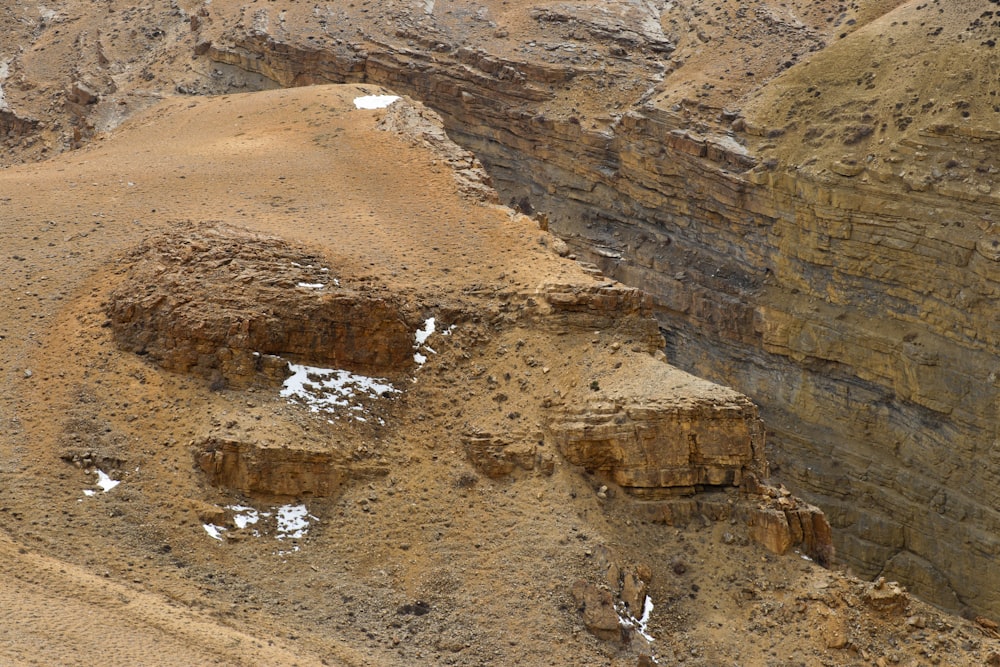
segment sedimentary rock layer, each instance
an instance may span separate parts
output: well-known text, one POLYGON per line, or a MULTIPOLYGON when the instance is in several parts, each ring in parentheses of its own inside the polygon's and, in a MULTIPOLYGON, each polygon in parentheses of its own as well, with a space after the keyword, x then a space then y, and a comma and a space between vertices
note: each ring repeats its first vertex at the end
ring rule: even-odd
MULTIPOLYGON (((464 47, 432 48, 412 41, 375 38, 322 46, 293 35, 241 28, 205 41, 202 50, 210 59, 262 74, 283 85, 365 80, 417 98, 441 113, 450 134, 485 162, 503 196, 526 210, 546 211, 552 229, 613 277, 652 293, 671 361, 711 379, 733 385, 758 401, 771 428, 777 475, 826 509, 837 531, 840 556, 860 573, 898 578, 944 606, 1000 613, 993 562, 1000 551, 997 483, 1000 457, 995 448, 998 390, 996 357, 1000 332, 992 307, 1000 279, 992 193, 973 182, 914 182, 888 161, 881 170, 851 159, 821 173, 758 158, 732 136, 696 132, 676 110, 647 106, 586 128, 577 118, 545 115, 544 106, 583 71, 569 66, 531 63, 464 47)), ((959 154, 995 154, 998 137, 930 124, 899 146, 913 158, 942 143, 959 154)))
POLYGON ((309 364, 375 374, 400 373, 412 366, 412 333, 398 305, 384 296, 342 286, 325 258, 292 248, 282 240, 223 226, 206 225, 199 228, 187 228, 149 240, 126 259, 125 279, 112 295, 108 307, 110 323, 120 347, 146 356, 169 371, 197 374, 220 384, 244 387, 255 383, 280 384, 287 375, 287 361, 277 356, 309 364))

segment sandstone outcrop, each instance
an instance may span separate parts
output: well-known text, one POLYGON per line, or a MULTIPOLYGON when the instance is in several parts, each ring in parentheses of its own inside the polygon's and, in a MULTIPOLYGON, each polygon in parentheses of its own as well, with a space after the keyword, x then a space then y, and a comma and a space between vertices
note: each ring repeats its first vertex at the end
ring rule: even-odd
POLYGON ((554 466, 554 457, 550 452, 541 452, 535 443, 540 439, 531 437, 526 434, 508 433, 501 436, 476 430, 469 430, 462 434, 462 441, 468 458, 479 471, 491 478, 508 478, 517 471, 538 471, 544 474, 552 474, 554 466))
POLYGON ((758 16, 777 39, 808 46, 776 71, 783 71, 747 110, 719 112, 657 93, 608 91, 608 104, 629 100, 619 113, 582 118, 555 103, 558 90, 570 91, 580 103, 596 78, 583 59, 522 57, 505 48, 475 50, 449 44, 445 27, 429 42, 402 28, 396 37, 371 34, 320 45, 257 20, 206 34, 208 58, 270 77, 279 84, 364 80, 413 96, 440 113, 451 135, 486 163, 504 199, 547 214, 553 231, 611 276, 652 293, 670 361, 699 375, 737 387, 759 402, 771 429, 775 469, 791 487, 826 508, 836 531, 841 556, 859 573, 904 579, 915 591, 951 608, 1000 609, 992 574, 1000 522, 995 511, 997 467, 991 445, 997 432, 994 355, 1000 344, 990 306, 997 289, 991 147, 998 142, 983 95, 990 90, 986 65, 969 66, 961 103, 944 108, 931 91, 905 93, 935 67, 982 62, 978 4, 959 2, 934 36, 938 55, 932 63, 914 38, 900 57, 907 67, 879 100, 869 99, 892 20, 918 31, 923 5, 905 2, 867 28, 844 27, 839 48, 822 50, 823 36, 802 22, 773 13, 758 16), (794 122, 796 99, 810 99, 818 122, 794 122))
MULTIPOLYGON (((129 582, 83 611, 97 622, 114 613, 159 622, 165 609, 142 604, 143 588, 245 630, 244 644, 267 644, 279 632, 298 648, 287 663, 402 664, 444 663, 565 664, 700 664, 939 660, 981 665, 995 646, 970 625, 911 600, 914 622, 883 618, 859 597, 863 584, 788 556, 780 559, 747 544, 749 527, 740 526, 739 499, 790 511, 801 506, 783 493, 749 494, 750 483, 667 498, 637 498, 600 473, 569 465, 544 435, 545 420, 579 398, 607 395, 643 364, 663 358, 646 334, 656 328, 629 318, 597 331, 574 311, 573 327, 537 329, 540 284, 567 285, 583 311, 590 287, 614 283, 568 260, 568 253, 523 217, 458 198, 451 174, 434 171, 434 157, 373 127, 383 113, 353 109, 352 97, 372 90, 349 85, 166 101, 117 133, 50 162, 2 171, 14 200, 3 202, 9 256, 0 260, 15 289, 2 291, 5 431, 1 516, 10 541, 4 579, 51 603, 53 589, 66 593, 43 614, 11 594, 8 609, 80 629, 70 617, 93 592, 72 587, 76 572, 59 581, 37 577, 38 549, 53 554, 43 569, 96 573, 93 580, 129 582), (187 220, 222 219, 320 250, 348 286, 377 272, 377 282, 420 314, 423 363, 412 370, 379 413, 314 413, 311 401, 297 406, 271 386, 213 391, 201 377, 169 372, 117 347, 106 313, 121 248, 187 220), (191 446, 210 445, 225 458, 273 448, 274 464, 295 460, 313 476, 346 462, 352 479, 324 499, 308 492, 294 502, 253 497, 267 492, 213 487, 192 460, 191 446), (528 443, 555 459, 551 477, 513 470, 512 478, 483 479, 468 462, 461 440, 464 424, 480 424, 516 449, 528 443), (609 589, 622 626, 656 637, 654 645, 602 644, 587 632, 569 589, 579 578, 609 589), (647 521, 638 506, 679 514, 682 503, 700 509, 685 530, 647 521), (57 461, 63 455, 82 466, 114 464, 109 492, 102 477, 57 461), (618 574, 598 563, 601 543, 615 546, 618 574), (280 528, 290 515, 316 522, 307 532, 280 528), (727 506, 731 521, 710 521, 727 506), (648 563, 651 580, 630 563, 648 563), (637 620, 643 587, 650 596, 637 620)), ((56 664, 79 651, 54 651, 66 637, 2 650, 14 662, 44 653, 56 664)), ((225 636, 193 663, 242 657, 221 649, 225 636)), ((108 661, 134 664, 136 652, 109 646, 108 661)), ((296 368, 291 384, 321 376, 296 368)))
POLYGON ((663 373, 656 383, 661 388, 652 395, 634 393, 609 399, 569 400, 570 405, 553 416, 547 428, 550 437, 569 462, 608 474, 616 483, 638 495, 654 495, 658 493, 690 494, 703 487, 740 486, 745 470, 756 466, 763 467, 763 434, 754 406, 747 401, 741 406, 737 396, 701 396, 689 385, 680 390, 676 384, 679 371, 661 363, 663 373))
MULTIPOLYGON (((477 376, 484 377, 500 417, 491 411, 469 418, 461 438, 466 455, 479 472, 493 479, 522 479, 528 474, 551 474, 557 457, 591 477, 601 499, 611 498, 630 515, 650 522, 681 526, 707 518, 716 521, 731 520, 748 526, 749 537, 777 554, 796 546, 825 566, 834 562, 831 530, 821 510, 782 490, 758 482, 768 476, 764 428, 755 405, 741 393, 693 376, 666 363, 649 296, 638 290, 607 279, 599 271, 585 268, 591 281, 546 281, 535 290, 512 296, 524 306, 511 309, 502 333, 478 352, 489 358, 502 358, 527 344, 517 333, 527 326, 563 341, 562 354, 540 357, 523 353, 526 374, 517 389, 501 390, 513 380, 509 361, 503 377, 479 366, 477 376), (527 378, 538 372, 545 378, 539 404, 527 378), (536 431, 513 426, 530 414, 539 426, 536 431)), ((600 623, 605 605, 591 590, 589 603, 595 635, 615 634, 600 623)))
POLYGON ((312 449, 287 445, 281 446, 215 437, 210 437, 193 445, 196 463, 211 484, 236 492, 258 497, 327 497, 337 495, 345 484, 385 475, 388 468, 376 464, 360 465, 352 460, 351 455, 328 447, 312 449))
POLYGON ((169 371, 197 374, 222 386, 245 387, 256 383, 278 385, 288 376, 288 361, 378 375, 398 374, 412 367, 413 326, 408 325, 399 304, 376 291, 342 285, 325 258, 291 247, 283 241, 229 227, 208 225, 197 228, 186 228, 148 241, 125 259, 124 278, 108 302, 108 315, 119 346, 146 357, 169 371))

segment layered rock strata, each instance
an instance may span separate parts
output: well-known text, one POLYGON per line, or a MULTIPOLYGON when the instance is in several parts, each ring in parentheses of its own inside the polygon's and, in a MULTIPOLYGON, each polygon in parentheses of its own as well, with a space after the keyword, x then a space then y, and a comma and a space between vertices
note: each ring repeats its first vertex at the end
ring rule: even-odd
MULTIPOLYGON (((704 520, 734 520, 748 525, 751 538, 778 554, 797 546, 824 565, 832 564, 834 551, 829 524, 820 509, 762 482, 768 476, 764 428, 756 407, 743 393, 693 376, 666 363, 649 296, 639 290, 609 280, 598 271, 589 270, 591 282, 547 281, 532 292, 511 297, 524 303, 508 323, 509 330, 487 347, 486 357, 507 358, 509 351, 526 345, 523 339, 511 337, 526 326, 563 340, 563 356, 526 357, 526 366, 545 377, 540 405, 528 382, 521 383, 519 391, 501 391, 500 372, 485 377, 501 417, 491 410, 469 417, 462 441, 467 456, 480 472, 494 479, 518 479, 530 474, 553 474, 555 455, 592 479, 600 499, 614 497, 627 515, 648 521, 681 526, 704 520), (533 413, 540 428, 529 431, 511 426, 533 413)), ((504 366, 505 385, 512 374, 504 366)))
MULTIPOLYGON (((441 42, 443 49, 379 36, 324 47, 289 33, 278 34, 259 22, 254 29, 238 29, 208 41, 203 51, 210 59, 260 73, 285 86, 326 81, 366 81, 417 97, 441 113, 450 134, 486 163, 504 197, 526 210, 545 211, 553 229, 613 277, 651 292, 672 361, 691 371, 738 387, 760 403, 772 429, 775 468, 789 484, 829 510, 844 560, 863 575, 886 574, 947 607, 1000 611, 991 564, 999 552, 1000 516, 995 510, 997 481, 995 352, 1000 342, 990 305, 997 292, 998 272, 989 158, 997 135, 930 121, 898 142, 895 155, 873 163, 857 150, 877 140, 877 125, 843 136, 846 157, 811 167, 758 158, 753 147, 780 138, 787 128, 760 126, 730 113, 737 135, 717 133, 689 124, 687 110, 650 104, 585 127, 577 118, 544 113, 557 94, 589 74, 581 67, 525 61, 441 42), (908 174, 906 165, 936 151, 954 153, 955 164, 982 167, 965 181, 908 174)), ((973 17, 969 2, 956 9, 973 17)))
POLYGON ((574 402, 554 415, 548 425, 548 434, 569 462, 591 469, 604 471, 618 484, 636 495, 691 494, 703 487, 737 487, 742 484, 744 471, 754 466, 763 467, 763 430, 755 407, 747 399, 720 391, 707 394, 692 390, 687 374, 661 363, 662 369, 652 386, 655 390, 647 394, 641 390, 650 385, 637 383, 626 391, 612 397, 574 402))
POLYGON ((378 375, 403 373, 412 366, 413 328, 406 323, 400 307, 390 297, 341 285, 324 258, 295 249, 281 240, 223 226, 206 225, 198 229, 185 228, 148 241, 126 258, 125 278, 111 295, 107 310, 117 343, 125 349, 145 356, 167 370, 199 375, 221 386, 245 387, 254 384, 281 384, 287 375, 288 360, 324 367, 378 375))
POLYGON ((211 437, 193 445, 196 462, 210 484, 257 497, 327 497, 336 495, 345 484, 357 482, 386 474, 387 468, 376 464, 360 465, 347 454, 331 448, 309 449, 297 446, 269 446, 260 442, 248 442, 216 437, 211 437))

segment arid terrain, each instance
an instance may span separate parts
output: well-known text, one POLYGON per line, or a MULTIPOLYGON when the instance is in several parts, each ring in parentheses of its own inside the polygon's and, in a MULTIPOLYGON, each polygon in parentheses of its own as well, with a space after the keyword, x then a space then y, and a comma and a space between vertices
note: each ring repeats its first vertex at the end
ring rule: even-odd
MULTIPOLYGON (((986 482, 998 473, 974 457, 916 475, 909 466, 939 438, 966 444, 985 428, 979 398, 926 370, 943 366, 961 375, 964 335, 903 331, 903 315, 887 325, 842 296, 873 265, 854 245, 823 279, 810 252, 854 237, 828 222, 843 210, 888 196, 899 161, 924 152, 906 181, 914 203, 962 220, 989 203, 991 120, 971 130, 957 119, 988 112, 978 93, 940 113, 932 131, 911 116, 880 131, 877 120, 904 109, 886 100, 860 110, 829 53, 864 62, 874 51, 859 40, 899 39, 939 3, 621 2, 612 11, 596 3, 247 3, 217 0, 210 3, 51 3, 2 9, 4 169, 0 172, 0 576, 4 610, 0 662, 15 665, 417 665, 996 665, 1000 656, 990 561, 992 513, 943 483, 986 482), (889 189, 848 197, 830 185, 816 214, 805 178, 871 180, 889 189), (760 217, 767 203, 779 253, 759 244, 761 221, 713 235, 732 207, 760 217), (665 183, 680 188, 665 242, 649 221, 665 183), (958 143, 915 148, 911 128, 968 141, 952 165, 942 156, 958 143), (824 453, 823 419, 833 433, 872 435, 846 454, 824 453), (841 419, 830 405, 853 410, 880 382, 895 386, 861 418, 841 419), (838 113, 788 92, 820 82, 838 113), (855 158, 852 147, 867 141, 906 149, 855 158), (734 270, 765 256, 773 270, 763 279, 734 270), (891 443, 903 472, 871 453, 891 443), (928 493, 939 519, 920 518, 928 493), (893 443, 879 436, 911 429, 913 436, 893 443), (821 132, 801 120, 828 113, 821 132), (747 182, 779 192, 767 202, 747 182), (754 338, 741 327, 755 307, 754 338), (733 262, 705 264, 729 248, 733 262), (896 376, 899 344, 909 361, 896 376), (934 196, 965 202, 947 209, 934 196), (949 611, 916 599, 910 587, 949 611)), ((989 255, 988 241, 956 222, 958 237, 906 227, 873 243, 900 253, 939 242, 989 255)), ((970 3, 959 2, 938 33, 991 49, 992 15, 969 27, 970 3)), ((981 294, 964 297, 972 319, 989 315, 981 294)), ((920 272, 919 262, 901 260, 874 273, 920 272)), ((969 348, 988 356, 991 329, 984 326, 969 348)), ((911 316, 934 328, 945 309, 911 316)), ((879 90, 908 95, 902 75, 879 90)), ((968 84, 991 64, 969 62, 968 84)))

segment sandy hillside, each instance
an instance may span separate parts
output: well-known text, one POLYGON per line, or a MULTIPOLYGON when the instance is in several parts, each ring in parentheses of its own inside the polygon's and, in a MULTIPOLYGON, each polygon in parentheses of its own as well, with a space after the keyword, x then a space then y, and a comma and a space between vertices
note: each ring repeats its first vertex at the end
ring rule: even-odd
MULTIPOLYGON (((362 87, 319 87, 194 99, 168 99, 78 151, 0 172, 2 306, 0 310, 0 420, 0 543, 6 623, 0 633, 0 660, 6 664, 486 664, 631 665, 649 655, 663 664, 983 664, 997 655, 996 629, 942 615, 885 585, 876 590, 790 554, 777 558, 749 541, 742 525, 698 521, 684 530, 638 520, 621 492, 539 450, 540 467, 493 480, 469 463, 460 435, 470 422, 531 436, 542 401, 616 390, 622 368, 645 368, 654 357, 623 330, 534 329, 517 314, 543 282, 589 285, 606 283, 552 250, 558 244, 533 221, 479 199, 469 161, 464 183, 454 178, 455 153, 434 152, 424 140, 377 129, 387 111, 354 109, 354 97, 380 91, 362 87), (262 275, 308 295, 316 288, 288 258, 309 257, 323 282, 396 307, 413 334, 434 316, 437 330, 413 349, 428 358, 422 366, 407 362, 386 375, 396 391, 364 402, 359 413, 315 413, 266 386, 240 387, 192 373, 170 372, 116 345, 108 303, 152 286, 128 282, 137 263, 162 261, 176 293, 207 316, 227 306, 226 288, 197 292, 201 273, 184 273, 219 237, 263 244, 262 275), (252 442, 263 451, 333 452, 344 475, 333 493, 296 496, 239 493, 213 486, 199 464, 197 442, 252 442), (577 581, 600 583, 610 565, 645 573, 653 606, 643 631, 654 640, 604 641, 587 632, 572 591, 577 581), (302 506, 297 525, 277 521, 302 506), (119 484, 104 491, 100 471, 119 484)), ((716 390, 687 379, 694 392, 716 390)))

